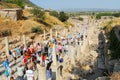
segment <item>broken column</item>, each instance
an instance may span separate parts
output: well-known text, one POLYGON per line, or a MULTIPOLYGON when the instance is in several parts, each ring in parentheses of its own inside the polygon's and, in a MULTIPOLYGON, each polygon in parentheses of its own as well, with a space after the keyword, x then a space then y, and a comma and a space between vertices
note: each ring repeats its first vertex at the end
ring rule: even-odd
POLYGON ((46 71, 46 67, 41 67, 37 70, 38 72, 37 76, 38 74, 38 80, 47 80, 46 71))
POLYGON ((54 43, 53 48, 52 56, 53 64, 53 65, 57 65, 56 52, 56 45, 54 43))
POLYGON ((72 65, 75 65, 75 55, 74 57, 75 52, 75 48, 73 46, 69 46, 70 51, 69 54, 69 55, 71 62, 72 65))
POLYGON ((52 29, 50 29, 50 41, 52 38, 52 29))
POLYGON ((46 38, 46 34, 44 29, 44 41, 46 38))
POLYGON ((56 39, 58 36, 58 32, 56 30, 56 39))
POLYGON ((55 75, 56 73, 55 77, 56 75, 56 80, 60 80, 60 76, 58 68, 59 67, 57 62, 56 55, 57 51, 56 50, 56 45, 54 43, 53 48, 52 57, 54 69, 55 69, 55 75))
POLYGON ((79 56, 80 52, 80 45, 77 45, 77 56, 79 56))
POLYGON ((26 42, 26 38, 24 34, 23 37, 23 43, 25 47, 27 47, 26 42))
POLYGON ((9 42, 8 37, 5 38, 6 50, 6 55, 9 56, 9 42))

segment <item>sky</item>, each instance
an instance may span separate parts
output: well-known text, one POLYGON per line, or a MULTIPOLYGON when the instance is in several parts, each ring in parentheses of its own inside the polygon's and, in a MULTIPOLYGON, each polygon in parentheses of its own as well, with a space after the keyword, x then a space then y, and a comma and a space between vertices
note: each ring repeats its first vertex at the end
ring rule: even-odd
POLYGON ((67 9, 84 9, 82 8, 89 9, 94 9, 92 8, 99 9, 120 9, 120 0, 30 0, 30 1, 39 6, 46 9, 52 9, 56 10, 67 9))

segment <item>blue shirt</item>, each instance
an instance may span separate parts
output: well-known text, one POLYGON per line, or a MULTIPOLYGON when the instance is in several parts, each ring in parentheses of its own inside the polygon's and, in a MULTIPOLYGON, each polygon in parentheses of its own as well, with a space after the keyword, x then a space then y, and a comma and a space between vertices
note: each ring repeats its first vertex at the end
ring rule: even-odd
POLYGON ((7 61, 5 61, 2 63, 5 68, 9 68, 9 61, 5 60, 7 61))

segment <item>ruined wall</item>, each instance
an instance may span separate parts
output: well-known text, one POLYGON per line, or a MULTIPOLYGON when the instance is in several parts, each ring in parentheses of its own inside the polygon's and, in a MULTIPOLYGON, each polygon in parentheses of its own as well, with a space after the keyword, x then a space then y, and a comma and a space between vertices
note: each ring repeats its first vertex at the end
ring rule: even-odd
POLYGON ((9 18, 13 20, 18 20, 22 19, 22 10, 12 10, 6 9, 8 10, 0 10, 0 17, 7 18, 9 18))

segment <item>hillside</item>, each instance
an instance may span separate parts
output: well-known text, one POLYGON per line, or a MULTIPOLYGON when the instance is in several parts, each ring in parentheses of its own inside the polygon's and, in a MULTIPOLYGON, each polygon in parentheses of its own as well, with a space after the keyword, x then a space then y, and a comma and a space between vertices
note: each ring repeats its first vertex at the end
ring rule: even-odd
MULTIPOLYGON (((39 6, 37 6, 29 0, 23 0, 25 4, 29 4, 28 5, 33 7, 37 7, 39 6)), ((41 7, 39 7, 39 8, 40 8, 41 7)))
MULTIPOLYGON (((40 7, 39 7, 33 3, 30 0, 22 0, 20 1, 18 0, 18 2, 16 2, 18 4, 21 5, 22 4, 22 6, 27 5, 32 7, 38 7, 39 9, 40 7)), ((4 3, 6 5, 7 4, 9 6, 8 8, 11 7, 12 8, 11 6, 13 6, 13 4, 11 4, 11 1, 8 0, 1 0, 2 5, 4 3)), ((17 1, 17 0, 16 0, 17 1)), ((13 8, 14 8, 14 7, 13 8)))
MULTIPOLYGON (((0 32, 4 32, 8 30, 9 30, 11 31, 13 36, 16 35, 21 35, 25 33, 31 33, 31 29, 34 27, 39 27, 43 30, 44 30, 48 31, 50 27, 52 27, 54 25, 64 26, 64 23, 62 22, 57 18, 53 16, 49 15, 50 14, 45 12, 45 20, 44 18, 43 22, 40 22, 36 21, 35 17, 31 12, 31 10, 25 9, 23 9, 23 19, 21 20, 15 21, 11 20, 8 18, 2 18, 1 16, 0 20, 1 24, 0 22, 0 32)), ((0 4, 0 9, 13 8, 20 8, 20 6, 16 5, 17 4, 7 3, 3 1, 1 1, 0 4)), ((24 4, 27 4, 32 6, 33 8, 37 6, 35 5, 28 0, 24 0, 24 4)))
POLYGON ((56 18, 52 16, 50 16, 50 15, 46 13, 45 15, 46 17, 44 21, 45 23, 50 24, 48 25, 46 25, 42 23, 38 22, 34 20, 35 17, 28 11, 30 10, 23 10, 23 13, 24 17, 27 17, 29 18, 25 20, 23 20, 15 21, 3 18, 0 18, 0 23, 1 21, 0 26, 0 30, 1 32, 7 30, 11 30, 14 35, 17 35, 27 33, 31 33, 31 29, 34 27, 41 27, 43 29, 48 30, 49 28, 49 25, 52 25, 50 26, 55 25, 65 26, 64 25, 64 24, 56 18), (29 17, 28 16, 31 16, 29 17))
POLYGON ((101 24, 102 28, 107 30, 109 33, 110 31, 114 26, 119 25, 120 25, 120 18, 116 18, 112 20, 107 20, 101 24))
POLYGON ((9 8, 20 8, 18 5, 9 3, 4 2, 0 2, 0 9, 9 8))

